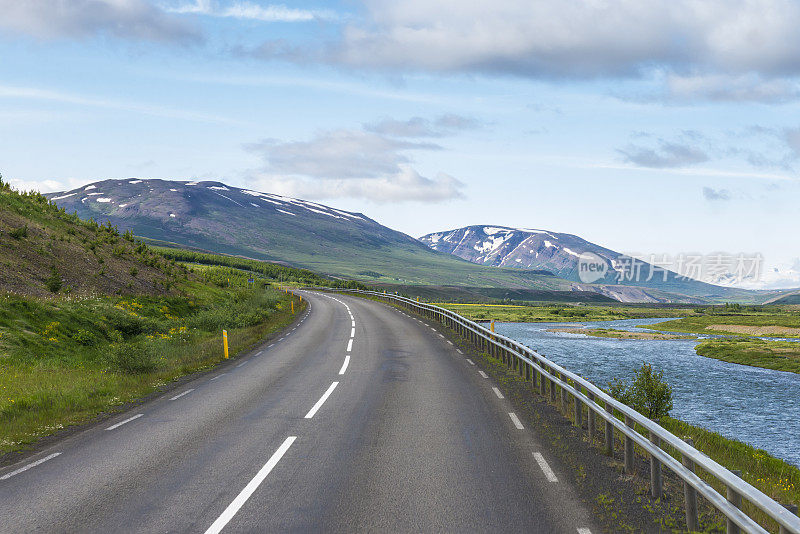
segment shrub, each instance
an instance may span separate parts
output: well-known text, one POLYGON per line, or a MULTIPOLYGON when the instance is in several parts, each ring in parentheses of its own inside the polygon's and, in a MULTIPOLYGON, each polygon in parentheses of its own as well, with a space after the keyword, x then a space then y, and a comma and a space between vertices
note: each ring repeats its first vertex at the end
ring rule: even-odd
POLYGON ((25 226, 15 229, 9 232, 9 235, 13 238, 17 240, 24 238, 28 236, 28 227, 26 224, 25 226))
POLYGON ((131 374, 142 374, 151 372, 156 369, 156 360, 153 349, 146 343, 122 343, 113 345, 111 349, 111 364, 118 370, 131 374))
POLYGON ((62 280, 60 275, 55 266, 51 267, 51 273, 49 277, 45 280, 45 284, 49 291, 53 293, 57 293, 61 289, 62 285, 62 280))
POLYGON ((138 273, 138 269, 134 266, 135 267, 131 267, 129 272, 132 277, 136 277, 138 273))
POLYGON ((629 385, 625 380, 616 378, 609 383, 609 391, 612 396, 652 420, 657 421, 668 415, 673 407, 672 394, 672 389, 663 379, 663 371, 653 371, 651 364, 643 363, 640 369, 635 372, 633 382, 629 385))
POLYGON ((84 329, 80 329, 71 336, 73 340, 81 345, 88 346, 94 345, 97 341, 95 335, 89 331, 84 329))

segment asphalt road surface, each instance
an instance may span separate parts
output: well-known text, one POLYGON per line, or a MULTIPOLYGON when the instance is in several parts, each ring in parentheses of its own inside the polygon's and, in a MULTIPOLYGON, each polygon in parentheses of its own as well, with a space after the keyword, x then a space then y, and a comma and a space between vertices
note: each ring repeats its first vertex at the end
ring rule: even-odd
POLYGON ((350 296, 304 292, 310 305, 301 321, 285 335, 171 392, 57 443, 27 460, 0 470, 0 532, 489 532, 523 532, 596 533, 591 514, 548 462, 548 450, 516 415, 499 387, 431 326, 381 303, 350 296))

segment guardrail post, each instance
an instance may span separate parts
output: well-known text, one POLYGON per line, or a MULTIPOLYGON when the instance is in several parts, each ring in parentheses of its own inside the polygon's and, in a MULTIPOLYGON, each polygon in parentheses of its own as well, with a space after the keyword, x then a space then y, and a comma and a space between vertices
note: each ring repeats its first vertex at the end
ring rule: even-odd
MULTIPOLYGON (((789 510, 792 514, 797 515, 798 511, 798 506, 795 504, 785 504, 787 505, 782 505, 789 510)), ((790 531, 785 527, 781 525, 780 527, 779 534, 790 534, 790 531)))
MULTIPOLYGON (((734 490, 736 489, 731 486, 727 486, 727 500, 737 508, 741 508, 742 502, 742 496, 734 490)), ((733 522, 730 518, 728 518, 726 532, 729 534, 738 534, 741 532, 740 527, 733 522)), ((741 478, 741 470, 731 470, 732 473, 741 478)))
MULTIPOLYGON (((556 388, 556 384, 554 380, 550 378, 549 382, 550 394, 550 398, 551 402, 555 404, 557 395, 556 388)), ((551 375, 555 374, 553 372, 551 368, 550 371, 551 375)))
MULTIPOLYGON (((614 446, 614 425, 609 421, 605 421, 605 453, 609 456, 613 456, 614 446)), ((610 402, 606 402, 605 409, 613 418, 614 414, 614 409, 610 402)))
MULTIPOLYGON (((684 484, 685 509, 686 525, 688 531, 695 531, 699 530, 698 512, 697 503, 697 493, 695 489, 685 481, 684 484)), ((688 457, 682 454, 682 462, 685 467, 693 473, 695 470, 694 462, 688 457)), ((689 445, 693 447, 694 443, 690 437, 683 440, 689 445)))
MULTIPOLYGON (((568 401, 567 392, 563 385, 560 387, 561 391, 561 408, 564 415, 568 415, 568 401)), ((559 376, 562 382, 566 382, 566 378, 562 372, 559 376)))
MULTIPOLYGON (((544 374, 540 372, 539 375, 539 387, 541 396, 545 397, 547 392, 546 389, 546 378, 544 374)), ((541 360, 537 360, 539 363, 541 367, 541 360)))
MULTIPOLYGON (((635 474, 634 457, 634 441, 625 434, 624 443, 624 454, 625 472, 628 474, 635 474)), ((626 415, 625 418, 625 425, 632 429, 634 428, 634 422, 632 418, 626 415)))
MULTIPOLYGON (((661 462, 651 453, 650 462, 651 494, 654 499, 661 499, 663 487, 662 482, 662 475, 661 462)), ((660 445, 660 439, 655 433, 651 431, 649 437, 651 443, 657 447, 660 445)))
MULTIPOLYGON (((574 424, 578 429, 582 429, 582 404, 581 402, 577 395, 573 395, 574 409, 574 424)), ((578 392, 581 392, 582 388, 577 382, 574 382, 574 386, 578 392)))
MULTIPOLYGON (((593 408, 591 406, 587 405, 588 412, 587 417, 587 422, 589 439, 590 443, 594 443, 595 438, 596 434, 596 415, 593 408)), ((587 395, 589 399, 593 402, 595 399, 595 395, 591 392, 587 391, 587 395)))

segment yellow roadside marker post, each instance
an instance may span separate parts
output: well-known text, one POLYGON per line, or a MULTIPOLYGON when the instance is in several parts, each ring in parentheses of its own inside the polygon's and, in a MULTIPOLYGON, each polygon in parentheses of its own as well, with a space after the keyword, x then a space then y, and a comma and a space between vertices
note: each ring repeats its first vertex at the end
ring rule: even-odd
POLYGON ((292 314, 296 313, 294 311, 294 303, 292 299, 291 304, 291 312, 292 314))
POLYGON ((223 329, 223 338, 224 354, 224 358, 227 359, 229 358, 228 342, 228 338, 227 331, 223 329))
POLYGON ((491 321, 491 332, 494 333, 495 331, 495 321, 493 318, 491 321))

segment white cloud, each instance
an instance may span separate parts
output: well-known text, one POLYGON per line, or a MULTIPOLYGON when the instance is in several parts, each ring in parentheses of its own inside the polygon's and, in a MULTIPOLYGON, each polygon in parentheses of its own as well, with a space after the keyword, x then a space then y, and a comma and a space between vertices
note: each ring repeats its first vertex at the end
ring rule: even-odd
POLYGON ((99 35, 106 35, 124 39, 169 42, 197 42, 202 40, 199 32, 174 16, 166 13, 143 0, 0 0, 0 28, 42 39, 93 37, 99 35))
POLYGON ((731 195, 729 191, 725 189, 716 189, 709 187, 703 187, 702 192, 705 199, 709 201, 728 201, 731 199, 731 195))
MULTIPOLYGON (((254 53, 301 62, 320 61, 356 68, 384 70, 504 74, 546 79, 636 76, 655 71, 701 75, 758 76, 770 79, 800 74, 800 4, 795 0, 501 0, 487 2, 480 0, 365 0, 365 17, 345 23, 340 36, 325 46, 317 47, 269 40, 254 53)), ((787 89, 767 81, 767 86, 741 88, 726 97, 768 99, 787 89)), ((685 89, 689 80, 675 79, 675 89, 685 89)), ((720 99, 721 91, 710 91, 720 99)))
POLYGON ((771 104, 788 102, 800 98, 800 84, 794 81, 785 79, 766 79, 754 73, 734 75, 714 74, 683 75, 671 74, 666 79, 667 94, 668 98, 676 100, 705 100, 738 102, 751 101, 771 104))
POLYGON ((263 189, 303 198, 324 199, 345 197, 369 199, 377 202, 404 201, 437 202, 462 197, 463 183, 444 173, 439 173, 433 178, 422 176, 411 166, 412 160, 408 152, 416 150, 441 150, 439 145, 426 142, 416 142, 374 132, 352 129, 340 129, 321 132, 308 141, 287 141, 268 140, 244 146, 247 150, 260 156, 264 161, 264 167, 251 173, 250 179, 263 189))
POLYGON ((618 150, 626 162, 642 167, 657 168, 672 168, 689 166, 708 161, 710 157, 702 150, 692 145, 660 140, 657 147, 653 148, 636 145, 630 145, 618 150))
POLYGON ((365 124, 364 128, 371 132, 394 137, 404 137, 408 138, 419 137, 440 137, 463 130, 473 129, 482 126, 481 122, 474 118, 451 114, 445 114, 432 121, 421 117, 413 117, 407 120, 398 120, 386 117, 374 122, 365 124))
POLYGON ((0 98, 33 100, 42 101, 52 101, 83 106, 112 109, 160 117, 201 122, 228 124, 240 124, 240 122, 225 117, 154 105, 135 102, 129 102, 99 97, 89 97, 45 89, 27 87, 0 85, 0 98))
POLYGON ((253 179, 259 188, 288 196, 317 200, 336 198, 360 198, 380 203, 410 201, 433 203, 464 197, 462 193, 463 183, 451 176, 444 173, 438 173, 435 178, 424 177, 408 165, 399 165, 396 172, 372 178, 338 179, 333 178, 315 179, 290 176, 268 175, 256 175, 253 179))
POLYGON ((317 20, 330 20, 338 18, 334 12, 329 10, 314 10, 290 8, 282 4, 276 4, 264 6, 249 2, 234 2, 229 5, 222 5, 218 2, 210 0, 197 0, 193 3, 183 4, 176 7, 169 7, 165 10, 175 13, 192 14, 228 18, 255 20, 265 22, 303 22, 317 20))

